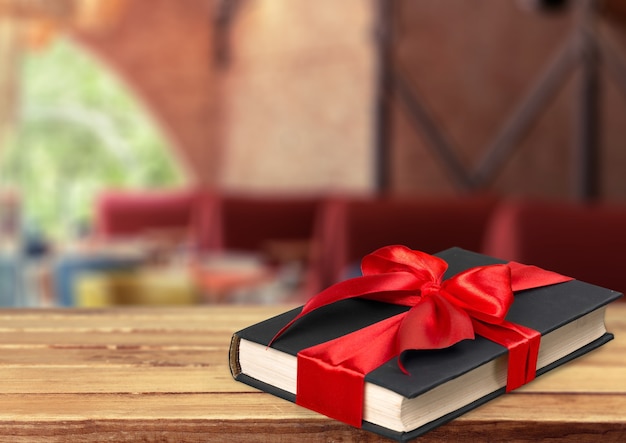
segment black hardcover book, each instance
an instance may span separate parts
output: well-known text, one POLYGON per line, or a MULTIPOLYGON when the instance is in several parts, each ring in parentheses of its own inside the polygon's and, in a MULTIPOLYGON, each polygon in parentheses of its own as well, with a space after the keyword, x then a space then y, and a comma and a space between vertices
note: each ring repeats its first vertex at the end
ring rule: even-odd
MULTIPOLYGON (((477 335, 474 340, 464 340, 446 349, 414 351, 403 362, 409 374, 401 372, 395 357, 366 375, 362 428, 401 441, 412 439, 504 393, 507 379, 507 348, 477 335)), ((319 308, 298 320, 268 348, 270 342, 277 332, 300 312, 298 308, 251 326, 233 335, 230 353, 230 364, 233 377, 237 380, 290 401, 296 401, 296 355, 301 350, 345 335, 405 311, 408 307, 361 299, 348 299, 319 308)), ((620 297, 620 293, 572 279, 568 282, 523 291, 515 295, 515 300, 508 312, 506 320, 534 329, 542 334, 537 366, 538 376, 611 340, 613 336, 605 330, 604 313, 607 304, 620 297)), ((456 248, 434 254, 448 262, 447 278, 472 267, 505 262, 490 257, 456 248)))

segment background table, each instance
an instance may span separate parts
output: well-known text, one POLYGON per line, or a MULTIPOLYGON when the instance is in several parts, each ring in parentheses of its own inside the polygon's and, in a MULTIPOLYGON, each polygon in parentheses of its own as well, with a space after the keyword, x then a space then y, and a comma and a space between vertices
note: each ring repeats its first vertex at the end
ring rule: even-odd
MULTIPOLYGON (((185 441, 308 442, 387 441, 381 437, 354 429, 232 380, 228 367, 228 349, 231 335, 234 331, 286 310, 285 306, 236 306, 217 305, 209 307, 156 308, 123 308, 96 310, 0 310, 0 441, 185 441)), ((426 435, 421 441, 535 441, 539 439, 604 441, 626 441, 626 303, 620 302, 609 307, 607 324, 617 338, 598 350, 543 376, 524 388, 501 397, 426 435)))

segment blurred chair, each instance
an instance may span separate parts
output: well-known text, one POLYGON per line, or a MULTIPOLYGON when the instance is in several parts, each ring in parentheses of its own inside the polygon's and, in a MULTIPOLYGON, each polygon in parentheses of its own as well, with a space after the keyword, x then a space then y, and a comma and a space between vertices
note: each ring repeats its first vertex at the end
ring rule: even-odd
POLYGON ((195 252, 205 252, 219 249, 221 244, 221 224, 219 220, 219 198, 215 192, 209 189, 197 188, 194 193, 193 210, 190 231, 190 241, 195 252))
POLYGON ((591 283, 622 292, 626 290, 626 270, 623 259, 626 248, 626 206, 525 200, 507 201, 499 206, 492 219, 484 248, 486 254, 527 264, 531 264, 591 283))
MULTIPOLYGON (((309 270, 312 243, 322 201, 321 197, 309 195, 261 195, 225 194, 220 197, 216 216, 219 241, 217 248, 226 260, 236 260, 239 255, 244 270, 248 268, 247 261, 257 259, 261 263, 274 269, 277 287, 276 294, 277 299, 279 292, 292 292, 291 298, 305 297, 310 286, 308 282, 313 276, 309 270)), ((243 282, 248 280, 247 272, 242 272, 243 282)))
POLYGON ((143 235, 152 231, 188 231, 193 221, 197 192, 190 189, 182 190, 108 190, 99 195, 96 201, 95 212, 95 233, 98 237, 107 239, 118 238, 125 238, 143 235))
POLYGON ((221 238, 220 248, 227 251, 235 251, 256 252, 268 255, 275 260, 306 259, 308 255, 308 248, 313 235, 316 220, 321 202, 320 198, 307 196, 255 195, 251 196, 237 195, 224 195, 219 204, 219 218, 221 238))
POLYGON ((363 256, 381 247, 394 244, 399 244, 428 253, 434 253, 455 246, 477 251, 482 247, 487 222, 497 202, 497 198, 492 196, 471 196, 463 197, 438 197, 342 198, 330 202, 325 209, 319 228, 319 248, 315 261, 322 279, 320 283, 323 288, 343 279, 350 273, 349 267, 358 265, 363 256))
POLYGON ((76 251, 70 250, 59 253, 52 270, 54 295, 61 306, 74 306, 78 300, 77 285, 85 275, 101 274, 103 281, 120 273, 136 271, 150 263, 169 262, 188 255, 203 247, 210 247, 216 243, 212 217, 214 198, 210 192, 197 188, 171 190, 106 190, 96 198, 94 209, 94 241, 76 251))

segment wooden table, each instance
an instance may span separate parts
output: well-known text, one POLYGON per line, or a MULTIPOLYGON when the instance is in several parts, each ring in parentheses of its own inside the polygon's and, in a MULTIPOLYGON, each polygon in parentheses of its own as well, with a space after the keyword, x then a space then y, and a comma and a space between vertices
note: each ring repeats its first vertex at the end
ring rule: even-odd
MULTIPOLYGON (((228 367, 227 355, 230 337, 234 331, 282 311, 288 307, 236 306, 217 305, 210 307, 157 308, 124 308, 97 310, 0 310, 0 441, 143 441, 312 442, 387 441, 381 437, 354 429, 232 380, 228 367)), ((617 338, 602 348, 544 376, 522 389, 501 397, 426 435, 421 441, 535 441, 542 438, 554 441, 626 441, 626 303, 618 302, 609 307, 607 324, 617 338)))

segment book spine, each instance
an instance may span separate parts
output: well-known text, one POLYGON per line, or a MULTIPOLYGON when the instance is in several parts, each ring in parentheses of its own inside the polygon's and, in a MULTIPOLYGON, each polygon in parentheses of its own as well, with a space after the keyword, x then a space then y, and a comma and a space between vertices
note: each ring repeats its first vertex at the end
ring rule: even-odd
POLYGON ((239 361, 239 348, 241 337, 236 333, 232 335, 229 351, 229 363, 231 374, 236 380, 241 373, 241 367, 239 361))

